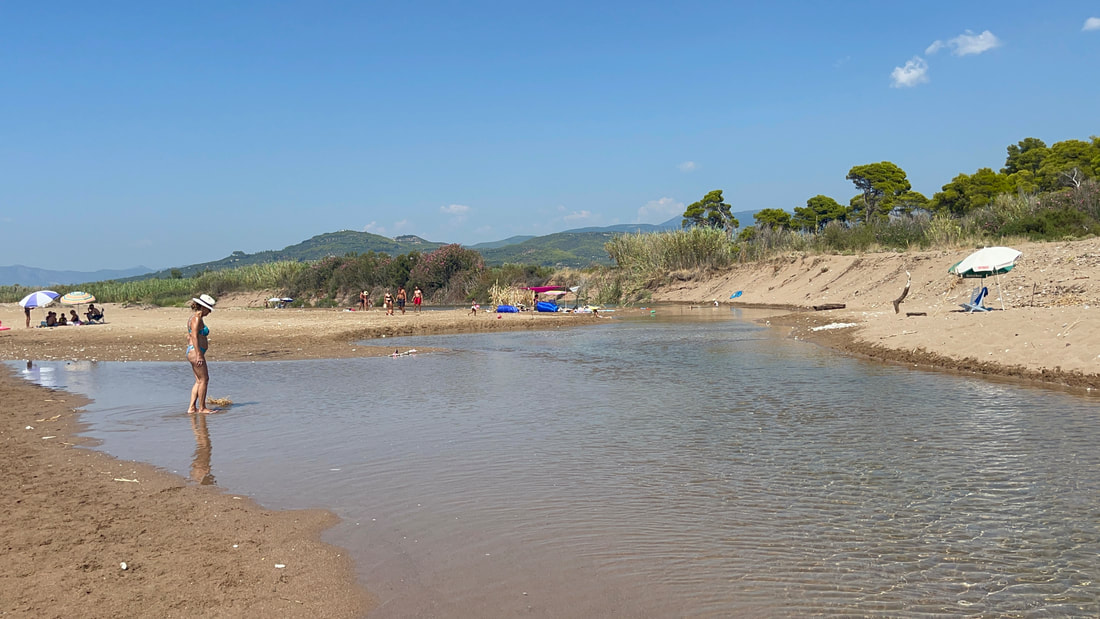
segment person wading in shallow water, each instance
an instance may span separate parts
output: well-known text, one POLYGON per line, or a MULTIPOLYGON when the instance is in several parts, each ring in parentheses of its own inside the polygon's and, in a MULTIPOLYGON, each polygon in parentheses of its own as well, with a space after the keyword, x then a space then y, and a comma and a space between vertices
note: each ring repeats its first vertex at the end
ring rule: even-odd
POLYGON ((209 409, 206 405, 209 376, 205 356, 208 346, 209 329, 204 323, 204 318, 212 312, 216 302, 210 295, 203 294, 193 299, 190 306, 194 313, 188 320, 188 343, 186 351, 187 360, 191 363, 195 376, 195 383, 192 387, 188 410, 188 414, 201 413, 207 414, 217 412, 217 409, 209 409))

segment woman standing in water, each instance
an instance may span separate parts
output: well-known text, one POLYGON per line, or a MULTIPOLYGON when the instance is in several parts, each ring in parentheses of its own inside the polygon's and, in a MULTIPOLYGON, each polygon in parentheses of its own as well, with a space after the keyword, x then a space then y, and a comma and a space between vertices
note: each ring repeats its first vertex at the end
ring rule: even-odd
POLYGON ((210 295, 203 294, 193 299, 190 306, 194 313, 188 320, 188 345, 186 351, 187 360, 191 363, 196 379, 191 391, 188 413, 212 413, 218 410, 207 408, 206 404, 209 376, 205 356, 208 346, 209 329, 204 323, 204 318, 212 312, 216 302, 210 295))

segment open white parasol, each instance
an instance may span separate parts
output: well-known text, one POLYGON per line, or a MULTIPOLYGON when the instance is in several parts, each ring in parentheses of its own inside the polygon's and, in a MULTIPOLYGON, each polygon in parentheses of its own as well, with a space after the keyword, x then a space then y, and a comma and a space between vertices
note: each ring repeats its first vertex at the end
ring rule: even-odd
MULTIPOLYGON (((979 278, 983 279, 991 275, 996 276, 1009 272, 1013 269, 1022 252, 1008 247, 987 247, 974 252, 949 268, 949 272, 964 278, 979 278)), ((998 294, 1001 300, 1002 310, 1004 309, 1004 302, 999 280, 999 277, 995 277, 998 289, 998 294)))
POLYGON ((20 306, 26 308, 34 308, 45 307, 53 303, 60 296, 59 293, 49 290, 40 290, 32 293, 23 298, 19 303, 20 306))

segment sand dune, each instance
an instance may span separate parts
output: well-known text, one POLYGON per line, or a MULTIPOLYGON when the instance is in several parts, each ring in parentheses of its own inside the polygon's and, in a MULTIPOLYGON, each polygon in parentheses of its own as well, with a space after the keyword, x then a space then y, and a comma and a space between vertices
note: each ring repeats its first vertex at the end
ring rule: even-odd
POLYGON ((983 280, 990 292, 985 304, 995 310, 981 313, 965 313, 960 306, 982 280, 960 279, 946 270, 975 249, 835 256, 789 255, 760 264, 744 265, 702 280, 673 283, 655 292, 655 300, 701 304, 716 299, 721 303, 794 308, 800 310, 772 323, 795 326, 795 336, 813 338, 849 351, 883 359, 986 374, 994 374, 1086 388, 1100 388, 1100 332, 1097 328, 1100 305, 1100 239, 1061 243, 1029 243, 1013 246, 1024 252, 1015 268, 1003 276, 983 280), (892 302, 902 294, 909 272, 913 280, 908 294, 896 313, 892 302), (816 331, 812 328, 837 323, 855 323, 854 327, 816 331), (844 304, 843 310, 813 311, 813 305, 844 304), (743 292, 735 301, 728 298, 738 290, 743 292))

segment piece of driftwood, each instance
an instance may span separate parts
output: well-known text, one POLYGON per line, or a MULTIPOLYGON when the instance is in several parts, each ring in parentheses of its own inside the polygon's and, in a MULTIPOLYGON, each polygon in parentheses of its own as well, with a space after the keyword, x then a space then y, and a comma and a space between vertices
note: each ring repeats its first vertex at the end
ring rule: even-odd
POLYGON ((901 294, 898 298, 893 301, 893 305, 896 313, 900 313, 900 305, 904 300, 908 294, 910 289, 911 283, 911 275, 907 270, 906 274, 907 276, 907 282, 901 294))
POLYGON ((814 310, 819 311, 839 309, 843 309, 847 306, 845 304, 831 303, 829 304, 816 305, 812 306, 814 310))
POLYGON ((928 314, 925 312, 907 312, 906 315, 907 317, 918 316, 925 316, 928 314))

